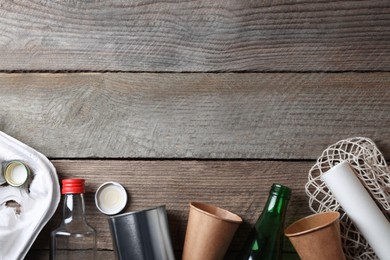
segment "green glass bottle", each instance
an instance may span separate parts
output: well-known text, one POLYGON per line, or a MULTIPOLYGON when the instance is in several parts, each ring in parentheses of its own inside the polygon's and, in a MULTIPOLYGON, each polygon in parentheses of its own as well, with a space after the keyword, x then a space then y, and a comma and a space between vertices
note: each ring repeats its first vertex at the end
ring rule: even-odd
POLYGON ((269 193, 269 196, 264 208, 255 225, 252 229, 247 241, 244 245, 242 250, 237 259, 242 260, 275 260, 282 259, 283 244, 284 236, 284 224, 287 207, 291 194, 291 189, 280 184, 273 184, 269 193))

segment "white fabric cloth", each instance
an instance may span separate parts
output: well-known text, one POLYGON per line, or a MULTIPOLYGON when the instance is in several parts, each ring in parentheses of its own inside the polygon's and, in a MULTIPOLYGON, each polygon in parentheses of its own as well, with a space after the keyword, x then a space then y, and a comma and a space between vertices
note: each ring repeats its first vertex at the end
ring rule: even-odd
POLYGON ((0 163, 5 161, 16 160, 21 161, 27 165, 31 171, 32 179, 29 187, 14 187, 4 184, 0 188, 0 260, 4 260, 23 259, 41 230, 53 215, 57 207, 60 200, 60 189, 57 174, 55 169, 51 162, 42 154, 28 146, 0 131, 0 163), (18 210, 10 206, 10 202, 20 204, 20 209, 18 210))

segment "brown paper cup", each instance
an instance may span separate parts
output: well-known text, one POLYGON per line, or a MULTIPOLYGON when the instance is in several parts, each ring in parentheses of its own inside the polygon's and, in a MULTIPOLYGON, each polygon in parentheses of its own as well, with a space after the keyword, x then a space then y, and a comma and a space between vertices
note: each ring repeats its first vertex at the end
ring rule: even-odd
POLYGON ((228 211, 214 206, 197 202, 191 202, 187 228, 186 233, 183 252, 182 260, 218 260, 223 258, 238 227, 242 223, 242 219, 239 216, 228 211))
POLYGON ((345 256, 342 249, 340 231, 339 219, 340 215, 338 212, 324 212, 322 213, 318 213, 301 219, 295 222, 285 229, 285 234, 289 239, 293 245, 302 260, 330 260, 328 259, 337 260, 345 260, 345 256))

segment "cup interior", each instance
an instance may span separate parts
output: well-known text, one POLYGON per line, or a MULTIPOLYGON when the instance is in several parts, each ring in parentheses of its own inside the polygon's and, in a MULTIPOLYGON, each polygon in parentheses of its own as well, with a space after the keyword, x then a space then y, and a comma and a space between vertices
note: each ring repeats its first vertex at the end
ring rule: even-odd
POLYGON ((285 235, 289 237, 294 236, 296 236, 311 232, 328 226, 332 224, 337 220, 338 220, 340 216, 340 212, 324 212, 320 213, 314 214, 296 221, 289 226, 285 229, 285 235))

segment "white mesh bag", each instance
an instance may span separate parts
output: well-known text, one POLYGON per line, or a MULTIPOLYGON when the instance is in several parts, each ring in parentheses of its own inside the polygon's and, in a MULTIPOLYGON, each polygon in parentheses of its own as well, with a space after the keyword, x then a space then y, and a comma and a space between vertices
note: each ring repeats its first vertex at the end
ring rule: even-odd
POLYGON ((309 170, 308 181, 305 186, 306 193, 309 197, 309 207, 314 213, 329 211, 337 211, 341 214, 340 219, 342 242, 344 251, 347 259, 378 259, 370 246, 355 226, 320 178, 323 173, 342 161, 347 161, 353 167, 359 178, 387 219, 390 219, 390 171, 383 156, 373 141, 367 138, 359 137, 355 137, 340 141, 328 147, 317 160, 314 166, 309 170))

